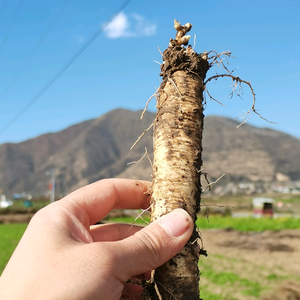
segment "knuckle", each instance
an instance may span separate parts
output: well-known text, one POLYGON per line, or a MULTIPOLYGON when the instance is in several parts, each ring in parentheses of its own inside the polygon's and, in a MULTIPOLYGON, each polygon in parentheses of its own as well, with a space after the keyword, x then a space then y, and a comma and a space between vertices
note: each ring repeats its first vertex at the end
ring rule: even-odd
POLYGON ((151 267, 156 266, 161 257, 162 252, 165 247, 165 241, 163 237, 157 232, 151 232, 144 230, 140 230, 136 235, 139 241, 138 244, 141 249, 147 257, 149 264, 151 264, 151 267))

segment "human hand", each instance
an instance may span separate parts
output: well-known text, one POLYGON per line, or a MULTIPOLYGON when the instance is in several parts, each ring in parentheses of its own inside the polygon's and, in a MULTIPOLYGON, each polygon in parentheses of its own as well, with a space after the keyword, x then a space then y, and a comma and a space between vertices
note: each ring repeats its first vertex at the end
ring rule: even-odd
POLYGON ((15 251, 0 278, 0 300, 66 299, 79 300, 107 300, 132 299, 143 299, 140 295, 142 291, 142 287, 127 281, 132 278, 145 278, 150 271, 161 265, 178 253, 188 240, 192 233, 193 227, 192 219, 185 211, 178 209, 145 227, 141 227, 122 224, 116 224, 92 225, 105 217, 113 209, 147 209, 150 204, 150 197, 146 193, 152 185, 148 182, 122 179, 107 179, 91 184, 72 193, 61 200, 47 206, 35 214, 15 251))

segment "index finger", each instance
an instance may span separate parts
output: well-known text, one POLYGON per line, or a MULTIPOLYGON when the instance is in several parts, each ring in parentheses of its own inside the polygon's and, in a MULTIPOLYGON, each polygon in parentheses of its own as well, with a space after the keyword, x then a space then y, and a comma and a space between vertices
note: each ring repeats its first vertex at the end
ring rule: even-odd
POLYGON ((147 209, 150 205, 150 194, 151 182, 126 179, 104 179, 84 187, 70 194, 63 199, 64 203, 81 221, 84 225, 88 226, 97 222, 102 219, 113 209, 147 209))

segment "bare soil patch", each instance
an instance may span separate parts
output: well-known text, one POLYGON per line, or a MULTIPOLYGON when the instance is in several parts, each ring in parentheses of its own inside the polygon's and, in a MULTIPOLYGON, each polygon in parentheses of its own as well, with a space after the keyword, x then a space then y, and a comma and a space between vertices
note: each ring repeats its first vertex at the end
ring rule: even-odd
POLYGON ((243 249, 250 250, 264 251, 268 251, 275 252, 273 251, 293 252, 294 250, 292 246, 290 246, 288 240, 292 238, 299 238, 300 240, 300 235, 293 233, 285 231, 281 232, 267 231, 262 232, 234 232, 230 238, 226 241, 219 243, 222 247, 243 249), (282 241, 285 240, 285 242, 282 241))
POLYGON ((260 300, 300 300, 300 283, 292 280, 287 280, 278 287, 275 291, 275 292, 267 296, 263 296, 260 300))
POLYGON ((34 214, 35 213, 24 213, 20 214, 0 214, 0 224, 4 224, 21 223, 29 223, 34 214))
POLYGON ((239 232, 234 230, 213 229, 209 230, 201 230, 201 236, 203 240, 205 250, 208 250, 208 258, 201 257, 200 262, 200 269, 202 273, 200 284, 201 291, 201 285, 211 293, 216 294, 220 294, 220 298, 213 298, 223 300, 227 299, 249 300, 256 299, 267 300, 271 299, 278 300, 300 300, 300 229, 294 230, 266 231, 258 233, 250 232, 239 232), (217 282, 223 275, 224 279, 224 284, 217 282))

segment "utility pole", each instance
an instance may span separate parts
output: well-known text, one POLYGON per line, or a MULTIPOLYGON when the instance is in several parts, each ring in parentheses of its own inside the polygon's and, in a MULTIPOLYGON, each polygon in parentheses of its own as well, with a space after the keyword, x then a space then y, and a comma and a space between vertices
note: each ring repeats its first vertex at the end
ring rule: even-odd
POLYGON ((49 186, 50 194, 50 203, 53 203, 55 200, 55 168, 53 167, 49 173, 50 175, 50 182, 49 186))

